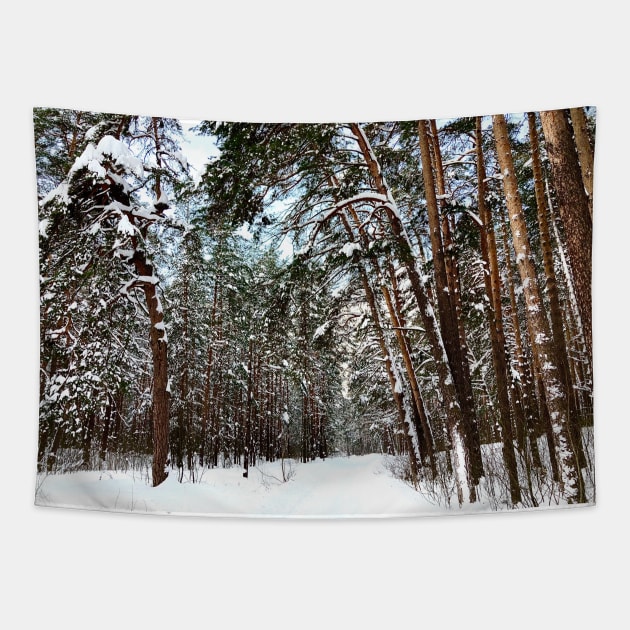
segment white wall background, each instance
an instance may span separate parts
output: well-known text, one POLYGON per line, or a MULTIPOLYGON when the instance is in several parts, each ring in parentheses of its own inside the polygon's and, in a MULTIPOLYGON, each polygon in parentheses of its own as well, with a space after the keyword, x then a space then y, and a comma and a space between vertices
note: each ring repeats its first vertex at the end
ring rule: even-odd
POLYGON ((111 0, 107 3, 25 2, 0 8, 2 135, 0 141, 0 388, 0 469, 2 528, 0 535, 0 624, 7 628, 54 628, 205 627, 394 628, 399 626, 507 628, 610 628, 627 624, 628 517, 628 338, 626 253, 628 236, 627 152, 630 147, 627 90, 629 52, 626 22, 614 2, 428 2, 299 2, 226 0, 221 6, 185 0, 167 4, 111 0), (595 508, 536 513, 351 522, 248 521, 114 515, 33 507, 37 429, 38 311, 36 202, 31 120, 32 106, 53 106, 190 118, 303 121, 392 119, 517 112, 590 104, 598 106, 594 283, 596 367, 596 437, 598 504, 595 508))

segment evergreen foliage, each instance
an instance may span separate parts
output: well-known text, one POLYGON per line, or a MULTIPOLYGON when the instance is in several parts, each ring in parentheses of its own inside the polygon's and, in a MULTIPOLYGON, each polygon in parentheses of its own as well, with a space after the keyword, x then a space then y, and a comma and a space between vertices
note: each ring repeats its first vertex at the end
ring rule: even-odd
MULTIPOLYGON (((551 501, 593 501, 594 486, 589 427, 592 423, 592 364, 582 325, 580 296, 574 294, 571 261, 566 259, 566 218, 558 210, 557 173, 548 166, 544 137, 542 167, 549 189, 545 208, 536 197, 527 117, 510 116, 506 122, 507 146, 500 144, 490 118, 453 120, 309 125, 200 122, 194 130, 217 146, 220 155, 208 161, 199 183, 190 178, 182 127, 177 120, 37 108, 34 117, 40 207, 41 351, 39 467, 53 473, 79 468, 151 467, 154 486, 171 471, 196 479, 206 467, 241 466, 245 477, 258 461, 313 459, 381 452, 398 457, 397 474, 445 506, 490 497, 496 507, 538 506, 551 501), (542 290, 543 319, 531 320, 531 286, 545 287, 551 269, 544 265, 539 223, 543 211, 553 229, 552 256, 566 339, 548 338, 548 356, 541 365, 540 337, 551 306, 542 290), (514 176, 534 272, 524 276, 521 241, 510 229, 514 214, 503 186, 514 176), (564 343, 566 384, 574 399, 553 389, 544 377, 564 343), (555 414, 569 409, 572 444, 565 446, 552 436, 565 428, 555 414), (514 173, 499 167, 509 149, 514 173), (487 174, 482 183, 477 176, 480 154, 487 174), (579 477, 579 494, 571 485, 579 477)), ((586 109, 587 132, 594 138, 594 111, 586 109)))

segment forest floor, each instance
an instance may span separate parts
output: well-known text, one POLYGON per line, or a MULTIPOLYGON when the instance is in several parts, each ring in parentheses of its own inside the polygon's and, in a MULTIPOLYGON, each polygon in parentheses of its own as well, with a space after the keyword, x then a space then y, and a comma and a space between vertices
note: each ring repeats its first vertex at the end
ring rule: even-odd
MULTIPOLYGON (((436 515, 444 513, 444 508, 434 504, 407 484, 393 476, 391 470, 392 459, 379 454, 361 456, 337 457, 305 463, 286 460, 284 465, 290 479, 283 483, 281 462, 264 463, 250 469, 248 479, 242 477, 242 467, 205 469, 194 484, 185 475, 182 484, 177 480, 177 471, 172 470, 166 481, 157 488, 150 487, 148 473, 139 472, 91 471, 39 476, 36 505, 140 513, 233 516, 310 517, 368 517, 436 515)), ((465 508, 465 512, 489 510, 489 506, 482 503, 465 508)), ((459 513, 459 509, 455 506, 448 512, 459 513)))

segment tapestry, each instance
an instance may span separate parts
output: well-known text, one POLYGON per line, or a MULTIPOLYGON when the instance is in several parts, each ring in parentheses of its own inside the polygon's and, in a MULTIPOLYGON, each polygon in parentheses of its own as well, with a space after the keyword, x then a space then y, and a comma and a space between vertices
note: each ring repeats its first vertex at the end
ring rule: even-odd
POLYGON ((299 124, 203 121, 46 108, 34 109, 39 225, 40 319, 40 386, 36 505, 136 513, 271 517, 397 517, 552 508, 595 504, 591 279, 595 108, 589 106, 538 112, 410 121, 299 124))

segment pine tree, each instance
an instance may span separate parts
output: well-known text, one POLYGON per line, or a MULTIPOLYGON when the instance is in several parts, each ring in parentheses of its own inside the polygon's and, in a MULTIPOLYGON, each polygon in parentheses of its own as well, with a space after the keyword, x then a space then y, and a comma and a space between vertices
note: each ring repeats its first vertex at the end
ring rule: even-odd
POLYGON ((556 358, 552 339, 547 320, 544 314, 542 301, 532 257, 520 194, 517 187, 506 121, 504 115, 494 115, 493 120, 493 128, 514 246, 517 256, 516 262, 521 279, 527 306, 527 317, 531 332, 531 344, 539 366, 554 434, 554 440, 561 471, 561 480, 564 494, 569 502, 584 501, 583 484, 578 479, 581 475, 571 447, 568 412, 568 401, 566 389, 559 377, 558 362, 556 358))
POLYGON ((483 151, 481 118, 477 116, 475 134, 477 168, 478 206, 481 220, 480 239, 481 249, 485 267, 484 272, 484 282, 489 304, 487 310, 493 361, 497 386, 497 393, 503 448, 503 456, 509 480, 512 504, 521 502, 521 497, 513 438, 511 410, 509 392, 513 387, 509 374, 504 333, 497 251, 491 212, 486 202, 486 174, 483 151))
POLYGON ((564 225, 573 281, 590 364, 592 364, 592 310, 591 287, 592 233, 592 222, 589 210, 588 198, 585 190, 577 154, 570 130, 566 112, 561 110, 541 112, 541 118, 548 156, 551 166, 560 215, 564 225))

